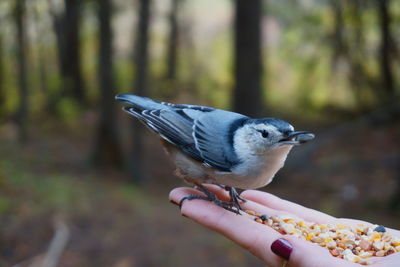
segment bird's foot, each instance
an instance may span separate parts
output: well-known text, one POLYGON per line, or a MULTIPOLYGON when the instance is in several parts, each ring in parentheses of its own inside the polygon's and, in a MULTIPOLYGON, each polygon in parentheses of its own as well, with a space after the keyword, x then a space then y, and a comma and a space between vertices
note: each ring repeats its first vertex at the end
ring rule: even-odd
POLYGON ((224 189, 229 192, 230 198, 230 202, 235 203, 235 205, 239 207, 240 210, 244 211, 241 207, 239 201, 244 202, 246 202, 246 199, 242 198, 239 194, 234 187, 231 187, 220 184, 218 184, 216 185, 224 189))
POLYGON ((244 202, 246 202, 246 199, 242 198, 239 194, 234 187, 231 187, 225 186, 225 191, 226 189, 229 193, 231 199, 230 200, 230 201, 235 203, 239 206, 241 210, 243 210, 240 206, 239 201, 244 202))
MULTIPOLYGON (((207 189, 202 185, 201 184, 197 184, 197 188, 202 191, 205 195, 206 196, 194 195, 189 195, 181 199, 179 206, 181 207, 184 201, 187 200, 199 199, 211 201, 215 203, 217 205, 227 210, 240 215, 240 211, 243 210, 240 205, 238 201, 221 201, 216 195, 207 189)), ((235 190, 236 193, 239 199, 240 198, 235 190)), ((232 200, 232 196, 231 195, 231 200, 232 200)))

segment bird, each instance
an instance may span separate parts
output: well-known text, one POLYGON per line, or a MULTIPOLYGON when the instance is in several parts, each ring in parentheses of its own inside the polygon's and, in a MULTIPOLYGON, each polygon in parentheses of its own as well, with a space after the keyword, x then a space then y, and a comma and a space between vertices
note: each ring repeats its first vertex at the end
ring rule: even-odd
POLYGON ((175 174, 188 183, 196 186, 205 195, 188 195, 179 202, 181 206, 184 200, 202 199, 211 201, 227 210, 238 213, 243 210, 240 203, 247 201, 238 194, 236 187, 242 190, 262 188, 271 182, 276 174, 283 166, 288 154, 293 146, 299 145, 314 139, 315 134, 305 131, 295 131, 293 126, 286 121, 275 118, 253 118, 234 112, 200 105, 176 104, 154 100, 150 98, 131 94, 120 94, 115 96, 115 99, 129 105, 123 107, 124 111, 136 118, 159 136, 167 152, 176 166, 175 174), (230 196, 230 201, 222 201, 202 184, 215 184, 227 190, 230 196))

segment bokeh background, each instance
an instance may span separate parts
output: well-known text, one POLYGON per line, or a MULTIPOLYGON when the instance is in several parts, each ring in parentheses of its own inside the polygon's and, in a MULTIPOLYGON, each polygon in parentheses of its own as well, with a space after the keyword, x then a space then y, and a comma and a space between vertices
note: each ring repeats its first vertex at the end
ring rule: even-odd
POLYGON ((160 147, 158 138, 121 111, 113 96, 118 93, 133 93, 171 102, 209 105, 261 117, 277 117, 291 122, 297 129, 315 132, 317 139, 292 151, 285 167, 265 190, 279 196, 339 217, 357 218, 400 229, 400 127, 399 123, 400 63, 400 1, 394 0, 268 0, 64 0, 0 0, 0 266, 158 266, 263 266, 261 261, 228 240, 180 216, 179 210, 168 202, 168 191, 184 183, 172 175, 174 168, 160 147))

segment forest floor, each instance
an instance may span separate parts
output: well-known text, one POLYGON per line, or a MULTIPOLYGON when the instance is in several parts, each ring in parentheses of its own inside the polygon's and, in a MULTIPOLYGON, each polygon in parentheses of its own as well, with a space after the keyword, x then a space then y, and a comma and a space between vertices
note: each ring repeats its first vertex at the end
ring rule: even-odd
MULTIPOLYGON (((17 263, 25 267, 44 258, 51 242, 62 225, 67 225, 67 243, 61 254, 60 266, 114 266, 118 267, 139 266, 263 266, 261 261, 228 240, 200 226, 181 216, 177 207, 168 203, 168 191, 184 184, 172 175, 173 167, 158 145, 158 139, 151 135, 147 140, 146 167, 149 179, 141 186, 132 185, 124 172, 91 167, 88 157, 93 141, 91 127, 83 123, 69 129, 53 126, 36 127, 29 143, 23 147, 18 146, 14 140, 15 132, 12 126, 6 125, 0 129, 0 266, 10 266, 17 263)), ((320 139, 313 145, 296 148, 290 156, 287 165, 266 190, 279 196, 336 216, 358 218, 400 229, 400 213, 388 207, 396 191, 400 177, 398 166, 400 157, 398 143, 400 132, 400 126, 394 122, 378 126, 364 125, 332 131, 320 130, 320 139)))

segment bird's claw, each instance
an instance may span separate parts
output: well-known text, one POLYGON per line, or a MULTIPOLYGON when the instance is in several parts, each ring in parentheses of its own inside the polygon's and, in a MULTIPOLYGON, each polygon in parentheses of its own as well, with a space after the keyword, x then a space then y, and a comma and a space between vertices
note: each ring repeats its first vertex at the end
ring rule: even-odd
POLYGON ((239 200, 244 202, 247 201, 239 196, 239 195, 234 188, 229 187, 229 190, 227 186, 222 187, 224 188, 230 192, 230 201, 222 201, 218 199, 216 195, 208 190, 203 186, 199 184, 198 183, 197 188, 198 189, 203 192, 206 196, 197 195, 193 195, 191 194, 182 198, 179 203, 179 207, 181 208, 184 201, 187 200, 199 199, 211 201, 215 203, 217 205, 223 208, 236 214, 240 214, 240 211, 243 211, 239 203, 239 200))
POLYGON ((211 200, 208 196, 193 195, 191 194, 189 195, 188 195, 182 198, 179 203, 179 207, 181 210, 184 201, 187 200, 200 199, 212 201, 211 200))
POLYGON ((235 207, 240 210, 243 211, 243 210, 239 202, 239 201, 243 202, 247 202, 246 201, 244 198, 240 197, 239 193, 237 192, 235 188, 226 186, 223 188, 229 192, 230 200, 230 202, 235 204, 235 207))

